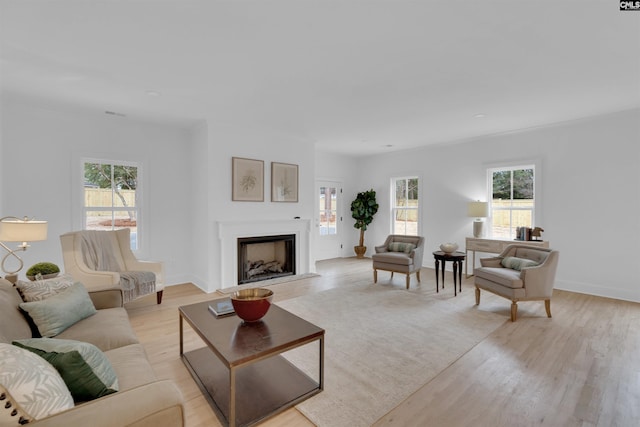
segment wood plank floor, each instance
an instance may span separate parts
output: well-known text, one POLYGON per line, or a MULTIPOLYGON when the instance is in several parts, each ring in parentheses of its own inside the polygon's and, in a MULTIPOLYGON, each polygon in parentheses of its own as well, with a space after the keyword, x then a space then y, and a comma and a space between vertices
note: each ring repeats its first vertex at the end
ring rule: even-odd
MULTIPOLYGON (((640 304, 556 290, 552 301, 552 319, 547 319, 542 302, 520 302, 517 323, 508 322, 510 303, 506 300, 483 292, 479 309, 496 312, 505 316, 505 323, 485 339, 378 421, 377 426, 640 426, 640 304)), ((132 324, 149 357, 158 377, 174 380, 186 398, 187 427, 221 425, 179 357, 178 306, 216 298, 222 295, 204 293, 190 283, 165 288, 163 304, 157 306, 153 295, 127 304, 132 324)), ((319 276, 271 286, 277 301, 336 287, 343 283, 373 283, 370 259, 345 258, 317 262, 319 276)), ((314 425, 295 409, 290 409, 260 424, 267 427, 314 425)), ((474 305, 473 278, 463 281, 463 291, 454 301, 458 304, 474 305)), ((201 340, 186 325, 185 332, 185 351, 201 347, 201 340)), ((422 285, 435 290, 434 271, 425 267, 422 272, 422 285)), ((437 298, 452 298, 451 273, 447 272, 447 287, 437 298)), ((392 283, 404 288, 404 276, 396 274, 392 283)), ((379 282, 389 282, 388 273, 380 273, 379 282)))

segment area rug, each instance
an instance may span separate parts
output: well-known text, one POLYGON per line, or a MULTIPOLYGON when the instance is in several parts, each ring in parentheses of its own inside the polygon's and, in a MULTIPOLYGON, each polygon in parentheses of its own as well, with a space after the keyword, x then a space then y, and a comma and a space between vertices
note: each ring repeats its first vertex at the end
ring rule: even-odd
MULTIPOLYGON (((318 426, 344 427, 369 426, 396 406, 450 365, 505 322, 503 315, 478 310, 473 304, 472 295, 465 295, 466 304, 461 294, 456 299, 419 290, 408 290, 395 286, 391 287, 372 284, 338 288, 279 302, 279 306, 325 329, 325 384, 324 391, 297 405, 297 409, 318 426)), ((318 362, 318 345, 311 344, 286 353, 286 357, 312 377, 317 378, 318 362)))
POLYGON ((313 273, 305 273, 305 274, 285 276, 277 278, 260 281, 226 288, 219 289, 218 292, 225 294, 233 293, 240 290, 245 289, 260 287, 265 287, 277 284, 285 283, 293 281, 301 280, 306 278, 319 276, 319 274, 313 273))

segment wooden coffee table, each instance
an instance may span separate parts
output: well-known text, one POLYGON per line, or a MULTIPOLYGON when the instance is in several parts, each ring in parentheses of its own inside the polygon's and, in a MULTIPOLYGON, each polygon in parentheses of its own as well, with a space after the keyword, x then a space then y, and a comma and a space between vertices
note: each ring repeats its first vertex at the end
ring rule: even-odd
POLYGON ((273 304, 264 318, 257 322, 245 323, 235 315, 217 318, 208 309, 210 301, 190 305, 179 307, 180 339, 180 354, 183 361, 223 425, 234 426, 252 425, 291 407, 323 390, 324 372, 324 330, 273 304), (283 356, 283 352, 308 344, 318 340, 318 379, 311 378, 283 356), (184 352, 183 343, 183 320, 185 320, 204 342, 207 346, 192 351, 184 352))

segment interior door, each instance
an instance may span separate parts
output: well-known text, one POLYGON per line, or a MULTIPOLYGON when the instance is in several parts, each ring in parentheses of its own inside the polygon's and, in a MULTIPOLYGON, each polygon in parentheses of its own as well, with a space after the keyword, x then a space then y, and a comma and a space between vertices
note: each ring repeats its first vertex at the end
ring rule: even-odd
POLYGON ((317 194, 316 198, 317 202, 316 217, 316 260, 326 259, 337 258, 342 256, 342 247, 341 243, 342 237, 342 183, 329 181, 318 181, 316 187, 317 194))

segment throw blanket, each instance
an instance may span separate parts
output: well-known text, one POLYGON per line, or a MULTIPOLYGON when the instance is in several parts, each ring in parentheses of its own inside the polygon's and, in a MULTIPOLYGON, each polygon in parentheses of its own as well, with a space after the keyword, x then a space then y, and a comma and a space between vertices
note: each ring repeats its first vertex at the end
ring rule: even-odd
POLYGON ((86 230, 81 233, 82 237, 82 251, 84 260, 88 267, 96 271, 111 271, 120 273, 120 285, 124 292, 124 302, 128 302, 135 299, 140 296, 147 295, 155 292, 155 284, 156 278, 154 272, 144 271, 124 271, 125 266, 120 263, 113 253, 113 236, 109 231, 91 230, 86 230))

